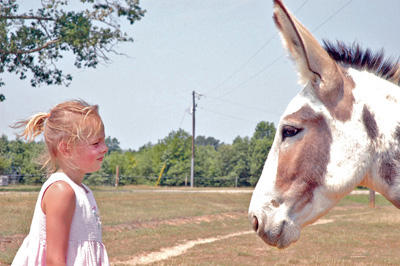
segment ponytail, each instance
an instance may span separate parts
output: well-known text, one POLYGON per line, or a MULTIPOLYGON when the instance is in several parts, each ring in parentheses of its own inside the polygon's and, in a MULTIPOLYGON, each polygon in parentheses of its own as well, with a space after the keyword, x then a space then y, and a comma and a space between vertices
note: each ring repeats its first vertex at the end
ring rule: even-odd
POLYGON ((32 116, 30 119, 18 122, 11 127, 16 128, 24 128, 23 132, 17 136, 21 137, 30 142, 34 140, 36 136, 40 135, 44 130, 44 126, 46 121, 46 119, 50 117, 50 113, 39 113, 37 114, 32 116))

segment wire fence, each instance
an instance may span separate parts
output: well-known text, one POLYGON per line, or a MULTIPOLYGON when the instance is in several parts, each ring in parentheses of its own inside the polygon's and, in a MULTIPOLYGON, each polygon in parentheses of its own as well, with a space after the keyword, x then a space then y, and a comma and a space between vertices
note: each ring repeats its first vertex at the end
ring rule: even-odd
MULTIPOLYGON (((171 186, 191 186, 190 181, 190 177, 186 176, 175 177, 163 176, 160 179, 156 176, 128 176, 120 175, 117 179, 116 175, 108 175, 92 174, 85 177, 84 183, 88 185, 114 186, 133 185, 148 185, 171 186)), ((195 177, 193 186, 200 187, 229 187, 250 186, 250 183, 245 180, 238 177, 195 177)), ((45 182, 48 176, 46 175, 18 175, 14 174, 12 175, 4 175, 0 176, 0 186, 17 185, 24 184, 35 185, 35 184, 39 185, 45 182)))

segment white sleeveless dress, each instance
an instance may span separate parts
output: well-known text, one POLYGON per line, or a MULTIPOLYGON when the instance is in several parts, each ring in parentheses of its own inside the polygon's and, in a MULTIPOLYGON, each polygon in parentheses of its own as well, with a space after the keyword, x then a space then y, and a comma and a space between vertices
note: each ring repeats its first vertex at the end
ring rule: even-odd
POLYGON ((13 261, 11 266, 27 266, 46 265, 46 217, 41 208, 41 201, 44 193, 49 186, 57 181, 64 181, 68 183, 75 192, 76 200, 76 205, 70 229, 68 250, 67 257, 67 265, 81 266, 85 265, 96 266, 108 266, 109 264, 107 253, 105 247, 102 242, 101 222, 99 216, 99 211, 92 192, 89 188, 82 184, 82 187, 73 182, 68 176, 63 173, 53 173, 43 185, 39 194, 36 204, 29 234, 24 240, 13 261))

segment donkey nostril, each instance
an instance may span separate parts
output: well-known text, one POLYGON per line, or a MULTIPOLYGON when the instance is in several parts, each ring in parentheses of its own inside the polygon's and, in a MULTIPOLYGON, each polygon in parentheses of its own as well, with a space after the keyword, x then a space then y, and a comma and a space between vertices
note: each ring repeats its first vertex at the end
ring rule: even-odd
POLYGON ((254 231, 257 232, 258 228, 258 221, 256 216, 253 216, 252 222, 252 226, 254 231))
POLYGON ((272 199, 274 200, 271 200, 271 203, 273 207, 277 208, 281 205, 280 204, 277 200, 272 199))

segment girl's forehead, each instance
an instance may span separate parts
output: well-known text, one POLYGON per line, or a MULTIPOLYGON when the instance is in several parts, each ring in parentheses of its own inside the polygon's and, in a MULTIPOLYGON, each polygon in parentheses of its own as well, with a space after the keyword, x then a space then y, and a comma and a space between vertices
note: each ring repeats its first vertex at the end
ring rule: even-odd
POLYGON ((100 139, 104 139, 105 137, 105 133, 103 129, 102 131, 100 131, 93 135, 88 137, 87 140, 90 141, 95 141, 100 139))
POLYGON ((84 136, 78 139, 76 143, 79 145, 80 144, 84 144, 82 145, 89 144, 95 142, 99 142, 97 141, 105 139, 105 135, 104 130, 100 130, 94 134, 89 134, 91 135, 84 136))
POLYGON ((78 134, 79 138, 84 139, 94 138, 98 138, 102 136, 104 137, 104 125, 101 120, 100 117, 94 116, 90 117, 88 117, 80 122, 80 125, 78 125, 78 134))

